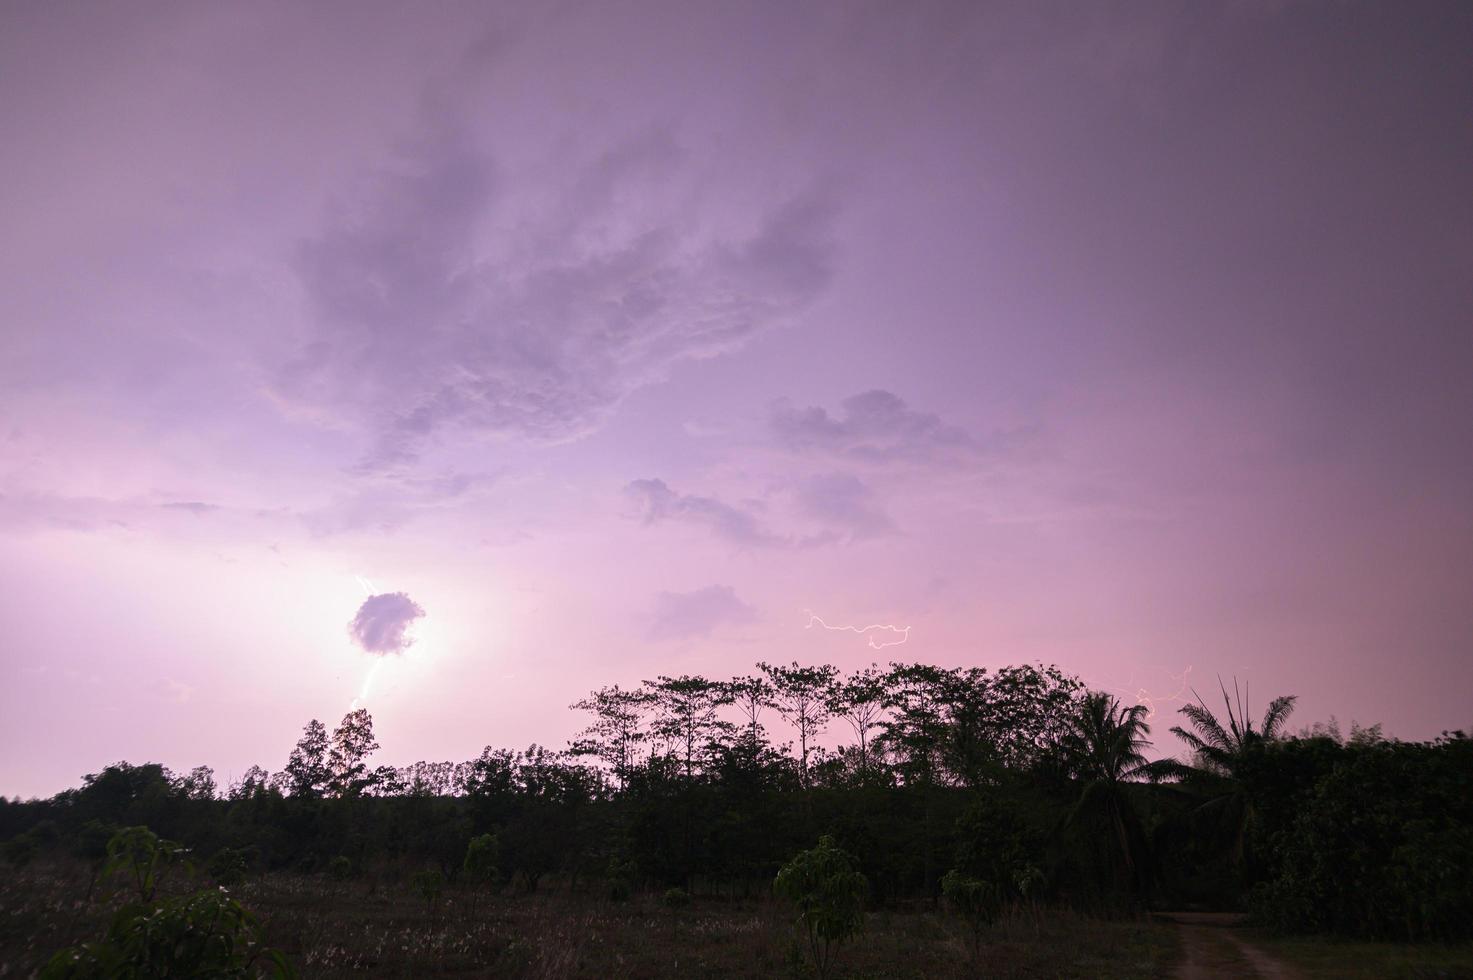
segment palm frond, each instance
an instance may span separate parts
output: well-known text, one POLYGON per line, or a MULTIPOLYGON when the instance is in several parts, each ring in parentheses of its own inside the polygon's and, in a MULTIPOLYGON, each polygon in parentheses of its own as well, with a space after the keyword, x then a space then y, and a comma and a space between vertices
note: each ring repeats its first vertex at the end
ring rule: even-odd
POLYGON ((1235 740, 1229 732, 1225 730, 1214 714, 1203 704, 1198 695, 1199 704, 1185 704, 1179 709, 1179 713, 1185 715, 1197 731, 1201 742, 1211 745, 1226 752, 1235 750, 1235 740))
POLYGON ((1272 701, 1265 713, 1262 725, 1262 737, 1266 740, 1271 740, 1277 738, 1283 725, 1293 710, 1297 701, 1297 695, 1290 695, 1277 698, 1272 701))

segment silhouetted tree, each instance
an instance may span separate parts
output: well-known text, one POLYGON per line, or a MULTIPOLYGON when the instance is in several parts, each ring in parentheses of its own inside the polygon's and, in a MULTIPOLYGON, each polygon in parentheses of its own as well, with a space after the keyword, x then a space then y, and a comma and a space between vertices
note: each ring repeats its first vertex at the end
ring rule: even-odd
POLYGON ((880 728, 887 688, 885 672, 873 665, 834 681, 826 695, 826 706, 829 712, 844 719, 852 728, 858 741, 858 767, 861 773, 867 773, 870 767, 870 734, 880 728))
POLYGON ((719 718, 719 709, 733 702, 734 696, 726 684, 688 675, 677 678, 660 676, 657 681, 645 683, 656 712, 652 732, 660 740, 675 747, 683 763, 686 778, 692 778, 698 760, 709 754, 718 737, 729 733, 733 726, 719 718))
POLYGON ((359 796, 371 784, 366 759, 380 747, 374 738, 372 720, 368 710, 359 708, 348 713, 333 734, 327 762, 330 792, 339 797, 359 796))
POLYGON ((294 797, 320 797, 327 787, 331 777, 327 756, 329 744, 325 725, 313 718, 304 729, 303 735, 291 753, 284 771, 287 794, 294 797))
POLYGON ((574 754, 596 756, 608 766, 621 786, 627 783, 630 771, 638 762, 642 747, 650 738, 643 725, 653 705, 650 693, 645 690, 626 690, 614 685, 599 690, 572 705, 572 709, 593 713, 593 720, 574 742, 572 748, 574 754))
POLYGON ((777 711, 797 732, 799 743, 799 771, 801 784, 807 788, 809 781, 809 756, 813 742, 824 729, 830 716, 827 700, 831 688, 838 673, 837 668, 827 664, 818 667, 801 666, 795 662, 788 666, 772 665, 760 661, 758 665, 774 688, 773 703, 777 711))
POLYGON ((1069 823, 1076 827, 1093 822, 1104 826, 1114 844, 1114 853, 1123 874, 1123 884, 1138 890, 1145 881, 1145 839, 1138 817, 1125 790, 1125 784, 1146 774, 1149 765, 1144 753, 1150 744, 1145 705, 1124 706, 1111 694, 1091 691, 1081 702, 1065 744, 1069 758, 1081 784, 1080 796, 1069 816, 1069 823))

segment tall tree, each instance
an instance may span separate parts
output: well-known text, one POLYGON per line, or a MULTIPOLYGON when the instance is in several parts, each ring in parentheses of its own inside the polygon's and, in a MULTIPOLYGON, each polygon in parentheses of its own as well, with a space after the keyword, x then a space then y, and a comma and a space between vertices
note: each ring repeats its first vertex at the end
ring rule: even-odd
POLYGON ((1192 730, 1177 726, 1170 730, 1193 750, 1193 761, 1185 766, 1168 759, 1154 765, 1157 775, 1181 777, 1193 783, 1207 797, 1197 810, 1216 824, 1220 835, 1225 836, 1238 869, 1250 876, 1254 873, 1253 838, 1259 811, 1243 778, 1250 757, 1265 744, 1279 739, 1298 696, 1281 696, 1271 700, 1257 729, 1249 715, 1247 690, 1240 692, 1236 681, 1231 698, 1219 677, 1227 723, 1220 721, 1194 690, 1197 703, 1184 705, 1178 712, 1186 716, 1192 730))
POLYGON ((594 755, 610 768, 621 787, 627 785, 629 773, 638 764, 642 747, 650 738, 645 722, 652 707, 652 700, 648 690, 625 690, 616 685, 599 689, 572 705, 573 709, 593 713, 593 719, 572 744, 571 750, 574 755, 594 755))
POLYGON ((779 713, 797 732, 800 750, 800 779, 805 789, 809 784, 809 756, 812 744, 824 729, 830 717, 827 698, 838 672, 834 666, 827 664, 817 667, 800 665, 795 662, 789 666, 771 665, 760 661, 757 666, 764 672, 774 689, 774 706, 779 713))
POLYGON ((1112 840, 1123 884, 1132 889, 1138 889, 1145 881, 1145 839, 1138 817, 1124 789, 1127 783, 1149 773, 1150 769, 1144 752, 1150 745, 1146 706, 1141 705, 1125 706, 1107 692, 1089 692, 1081 701, 1064 744, 1081 787, 1079 798, 1068 820, 1075 827, 1093 820, 1103 825, 1112 840))
POLYGON ((1198 704, 1186 704, 1178 711, 1187 717, 1193 731, 1188 731, 1179 726, 1170 730, 1193 749, 1197 768, 1232 778, 1245 753, 1256 744, 1281 738, 1283 728, 1297 701, 1297 696, 1280 696, 1269 703, 1259 727, 1255 730, 1246 705, 1247 691, 1239 692, 1236 680, 1234 697, 1230 697, 1220 679, 1220 685, 1225 705, 1227 724, 1222 723, 1193 690, 1198 704))
POLYGON ((831 714, 841 717, 852 727, 858 740, 859 769, 867 773, 871 767, 870 734, 881 727, 887 689, 885 672, 873 664, 841 679, 836 679, 827 693, 827 707, 831 714))
POLYGON ((361 795, 371 782, 366 759, 380 747, 374 738, 372 720, 368 710, 359 708, 348 713, 334 732, 328 759, 329 785, 335 795, 345 797, 361 795))
POLYGON ((727 687, 745 722, 747 738, 754 750, 761 743, 763 730, 760 719, 763 710, 774 707, 775 688, 764 676, 742 676, 734 679, 728 683, 727 687))
POLYGON ((296 797, 319 797, 328 786, 330 775, 327 758, 329 744, 327 730, 319 720, 313 718, 304 729, 303 735, 292 751, 284 771, 286 787, 289 795, 296 797))
POLYGON ((657 737, 674 747, 682 761, 686 777, 692 777, 699 757, 706 756, 719 736, 728 733, 732 726, 718 717, 721 708, 733 702, 734 696, 726 684, 701 677, 685 675, 678 678, 660 676, 657 681, 645 683, 656 709, 653 731, 657 737))

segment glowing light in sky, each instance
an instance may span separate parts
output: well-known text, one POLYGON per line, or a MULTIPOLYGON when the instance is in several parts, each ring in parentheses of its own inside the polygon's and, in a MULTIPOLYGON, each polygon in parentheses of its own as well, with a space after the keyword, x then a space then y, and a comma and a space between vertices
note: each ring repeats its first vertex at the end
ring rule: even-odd
POLYGON ((826 630, 850 632, 866 636, 868 647, 877 650, 907 643, 911 626, 900 627, 888 624, 873 624, 861 627, 846 625, 831 625, 810 611, 804 611, 810 618, 804 629, 812 629, 815 623, 826 630), (889 634, 891 638, 881 638, 883 634, 889 634))
POLYGON ((1111 689, 1134 697, 1136 704, 1146 706, 1148 710, 1147 719, 1152 718, 1160 706, 1175 703, 1186 703, 1185 694, 1190 688, 1188 679, 1193 667, 1189 665, 1179 674, 1168 674, 1177 684, 1176 690, 1170 695, 1155 695, 1146 687, 1136 687, 1133 696, 1129 690, 1130 682, 1124 687, 1116 687, 1111 689))

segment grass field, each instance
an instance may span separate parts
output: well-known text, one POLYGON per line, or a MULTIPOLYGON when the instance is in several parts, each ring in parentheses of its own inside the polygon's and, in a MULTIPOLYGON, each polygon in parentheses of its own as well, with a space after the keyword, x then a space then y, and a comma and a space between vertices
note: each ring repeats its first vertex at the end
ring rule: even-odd
POLYGON ((1273 937, 1251 931, 1248 936, 1257 946, 1299 971, 1307 980, 1371 978, 1391 980, 1473 980, 1473 946, 1421 945, 1344 941, 1314 937, 1304 938, 1273 937))
MULTIPOLYGON (((254 877, 231 892, 260 916, 268 941, 286 952, 303 977, 544 977, 548 978, 661 977, 812 977, 791 910, 773 900, 697 898, 684 908, 668 908, 653 894, 613 903, 591 889, 573 895, 556 883, 530 895, 501 892, 477 895, 450 887, 433 909, 412 891, 405 876, 386 875, 335 881, 320 875, 276 873, 254 877)), ((1007 916, 986 931, 979 957, 973 959, 963 923, 928 906, 872 911, 861 935, 841 949, 835 975, 850 978, 1076 977, 1109 979, 1171 977, 1178 954, 1177 926, 1146 920, 1100 920, 1057 910, 1007 916)), ((58 948, 100 935, 119 899, 87 898, 89 876, 81 866, 36 866, 0 876, 0 977, 28 977, 58 948)), ((1286 939, 1244 929, 1242 937, 1307 978, 1473 979, 1473 948, 1286 939)))
MULTIPOLYGON (((433 910, 402 881, 359 879, 336 882, 321 876, 270 874, 246 882, 231 892, 261 917, 269 942, 285 951, 304 977, 687 977, 812 976, 791 910, 774 901, 697 898, 685 908, 668 909, 654 896, 638 896, 624 903, 550 886, 533 895, 490 894, 478 896, 451 888, 433 910)), ((1141 920, 1101 921, 1059 912, 1009 917, 988 930, 978 961, 973 961, 963 925, 953 918, 925 907, 871 912, 861 935, 839 952, 836 974, 843 977, 948 978, 953 976, 1147 978, 1167 975, 1174 951, 1171 927, 1141 920)), ((115 903, 85 900, 88 876, 79 868, 31 868, 12 873, 0 886, 0 977, 27 977, 58 948, 98 935, 115 903)))

